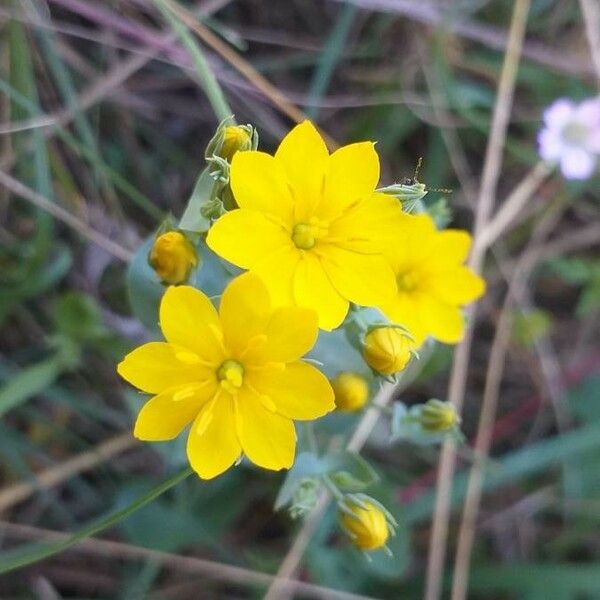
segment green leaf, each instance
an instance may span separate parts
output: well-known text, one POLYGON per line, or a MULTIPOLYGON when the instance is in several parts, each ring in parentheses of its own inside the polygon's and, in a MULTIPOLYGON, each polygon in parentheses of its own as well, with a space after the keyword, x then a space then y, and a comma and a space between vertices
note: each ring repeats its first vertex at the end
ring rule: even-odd
POLYGON ((85 294, 75 291, 69 291, 62 295, 56 302, 54 306, 54 318, 58 330, 64 335, 74 340, 83 341, 94 340, 108 332, 103 324, 100 308, 93 298, 85 294))
POLYGON ((346 451, 327 456, 327 462, 329 469, 329 477, 343 492, 357 492, 363 490, 379 481, 379 477, 375 471, 367 461, 358 454, 353 452, 346 451))
POLYGON ((117 524, 173 487, 193 473, 189 467, 146 493, 122 509, 116 511, 81 529, 63 541, 48 544, 44 543, 28 544, 19 548, 0 553, 0 575, 38 562, 59 553, 85 539, 95 535, 117 524))
POLYGON ((213 191, 216 183, 210 173, 207 166, 200 174, 197 179, 183 215, 179 224, 179 228, 185 231, 196 233, 202 233, 207 231, 210 227, 210 220, 203 216, 202 212, 202 208, 206 206, 213 197, 213 191))
POLYGON ((159 333, 158 320, 158 313, 160 301, 164 293, 165 289, 148 263, 147 257, 154 241, 154 235, 143 242, 136 252, 127 270, 127 286, 130 305, 134 315, 152 332, 159 333))
POLYGON ((10 410, 22 404, 31 398, 39 394, 52 385, 65 368, 65 362, 60 352, 56 352, 55 354, 33 365, 23 368, 16 372, 0 390, 0 418, 10 410))
POLYGON ((306 479, 317 477, 328 472, 328 464, 322 459, 315 454, 308 452, 303 452, 298 454, 292 467, 288 472, 275 501, 274 509, 279 510, 291 502, 297 490, 306 479))
MULTIPOLYGON (((506 455, 494 461, 494 465, 485 472, 484 490, 488 491, 509 483, 514 486, 519 479, 546 471, 549 467, 560 464, 561 462, 578 460, 584 453, 600 448, 600 423, 596 422, 590 425, 572 430, 564 434, 546 439, 506 455)), ((420 496, 417 500, 406 507, 406 520, 412 524, 431 517, 434 505, 435 491, 432 489, 420 496)), ((462 471, 455 478, 451 500, 451 506, 456 507, 463 501, 466 493, 468 477, 468 472, 462 471)))
POLYGON ((579 598, 583 595, 596 598, 600 595, 600 564, 578 564, 558 563, 556 564, 515 564, 503 566, 476 567, 472 570, 469 583, 469 590, 490 592, 503 591, 508 592, 533 593, 532 597, 546 600, 571 599, 579 598))

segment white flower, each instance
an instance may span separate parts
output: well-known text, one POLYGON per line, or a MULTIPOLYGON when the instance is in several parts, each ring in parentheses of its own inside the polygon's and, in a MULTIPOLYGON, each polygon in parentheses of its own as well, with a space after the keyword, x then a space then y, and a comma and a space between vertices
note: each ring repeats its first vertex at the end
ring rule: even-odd
POLYGON ((600 98, 586 100, 578 104, 568 99, 559 99, 547 108, 543 115, 544 127, 538 135, 539 151, 541 158, 545 160, 558 163, 563 176, 567 179, 587 179, 592 175, 596 167, 600 153, 600 98))

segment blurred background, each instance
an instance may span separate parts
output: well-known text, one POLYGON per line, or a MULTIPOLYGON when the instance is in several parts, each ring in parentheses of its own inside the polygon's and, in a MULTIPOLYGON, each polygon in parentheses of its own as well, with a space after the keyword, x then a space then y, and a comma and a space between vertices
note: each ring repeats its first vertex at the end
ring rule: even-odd
MULTIPOLYGON (((183 442, 148 445, 135 442, 129 435, 141 399, 114 372, 124 353, 151 336, 131 310, 127 295, 128 262, 169 213, 179 218, 203 163, 204 149, 219 123, 205 94, 200 56, 207 60, 238 120, 258 127, 261 149, 271 152, 295 121, 311 118, 334 143, 376 139, 385 185, 413 176, 419 157, 424 161, 417 178, 431 189, 424 202, 453 226, 472 230, 486 156, 497 95, 514 10, 521 10, 527 29, 513 78, 515 90, 499 163, 492 174, 494 205, 500 207, 539 162, 536 143, 543 110, 559 96, 581 100, 597 93, 598 80, 589 43, 600 31, 598 0, 533 0, 523 14, 523 4, 497 0, 420 1, 402 0, 216 0, 169 2, 157 0, 5 0, 0 7, 0 533, 0 572, 17 557, 35 554, 37 541, 61 541, 60 532, 75 531, 127 504, 185 465, 183 442)), ((488 291, 478 308, 464 396, 463 429, 469 444, 476 438, 485 387, 498 384, 498 409, 482 432, 491 440, 468 575, 470 599, 576 600, 600 598, 600 203, 600 178, 568 183, 555 173, 537 184, 483 262, 488 291)), ((261 598, 301 526, 272 507, 284 475, 242 467, 206 484, 190 478, 105 532, 81 545, 0 577, 1 599, 261 598)), ((294 577, 320 587, 295 590, 295 597, 422 599, 434 508, 438 448, 389 443, 382 421, 363 450, 382 478, 373 494, 384 501, 400 523, 392 559, 367 561, 341 537, 331 509, 320 521, 294 577)), ((447 396, 454 348, 438 344, 418 379, 401 398, 408 404, 447 396)), ((473 452, 467 445, 459 450, 451 507, 443 598, 447 595, 473 452)))

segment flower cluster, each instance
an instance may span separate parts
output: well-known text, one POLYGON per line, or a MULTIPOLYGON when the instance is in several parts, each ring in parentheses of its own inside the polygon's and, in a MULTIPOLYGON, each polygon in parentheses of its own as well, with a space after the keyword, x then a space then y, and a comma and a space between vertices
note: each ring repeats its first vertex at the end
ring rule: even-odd
MULTIPOLYGON (((153 242, 147 259, 161 284, 158 318, 164 339, 135 348, 117 367, 121 376, 150 397, 137 416, 134 433, 141 440, 160 441, 174 439, 188 426, 187 453, 190 464, 202 479, 212 479, 243 459, 269 470, 291 469, 281 504, 292 502, 291 514, 301 515, 315 503, 319 486, 326 485, 338 499, 341 525, 355 545, 365 551, 385 547, 395 520, 376 500, 358 492, 376 478, 358 454, 321 465, 319 456, 302 450, 300 475, 294 475, 297 440, 294 421, 313 421, 336 409, 349 414, 362 410, 379 381, 393 379, 406 368, 429 337, 447 343, 458 343, 465 331, 461 308, 484 293, 484 281, 463 265, 470 246, 469 234, 454 230, 439 231, 420 202, 427 189, 420 182, 377 188, 381 170, 373 142, 353 143, 330 153, 316 128, 308 120, 292 129, 272 156, 257 150, 258 137, 253 126, 222 122, 206 150, 206 169, 201 173, 179 226, 163 225, 153 242), (337 344, 352 346, 359 362, 332 372, 332 353, 317 354, 318 343, 341 331, 346 335, 337 344), (218 305, 201 290, 187 284, 196 268, 195 284, 207 292, 203 281, 215 282, 214 274, 203 279, 204 263, 219 264, 218 305), (419 214, 408 213, 407 197, 420 208, 419 214), (369 474, 366 483, 353 475, 352 469, 369 474), (319 367, 305 356, 318 354, 319 367)), ((398 421, 404 427, 418 422, 426 435, 440 436, 455 430, 459 419, 445 404, 430 404, 398 421)))
POLYGON ((597 166, 600 155, 600 98, 586 99, 578 104, 569 99, 558 99, 544 111, 543 118, 544 126, 538 135, 539 152, 542 159, 559 165, 561 173, 565 178, 574 180, 587 179, 593 174, 597 166))

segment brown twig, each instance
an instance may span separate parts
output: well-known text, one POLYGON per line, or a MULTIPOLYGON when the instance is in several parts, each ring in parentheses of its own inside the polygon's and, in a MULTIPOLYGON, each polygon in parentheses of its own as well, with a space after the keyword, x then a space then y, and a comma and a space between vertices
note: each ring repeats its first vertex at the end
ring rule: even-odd
POLYGON ((130 433, 123 433, 107 440, 95 447, 76 456, 36 474, 34 481, 28 481, 20 482, 0 490, 0 513, 31 496, 36 490, 46 490, 59 484, 78 474, 91 469, 103 462, 133 447, 137 443, 130 433))
MULTIPOLYGON (((190 574, 202 576, 229 584, 234 583, 249 586, 264 587, 273 581, 274 577, 268 574, 214 561, 153 550, 125 543, 95 538, 89 538, 64 551, 71 552, 85 553, 95 556, 101 556, 140 560, 152 560, 174 570, 190 574)), ((0 521, 0 531, 4 534, 20 539, 42 541, 53 543, 62 542, 69 538, 70 534, 29 526, 0 521)), ((295 580, 289 580, 285 583, 288 589, 302 593, 304 596, 321 600, 375 600, 367 596, 353 594, 295 580)))
MULTIPOLYGON (((492 121, 490 136, 486 150, 482 179, 476 209, 474 235, 476 247, 478 237, 488 222, 494 205, 495 192, 500 173, 502 154, 512 103, 516 78, 526 26, 530 0, 516 0, 510 26, 508 44, 502 69, 492 121)), ((455 462, 455 442, 449 439, 443 446, 439 466, 435 507, 429 553, 426 579, 425 600, 436 600, 440 599, 450 508, 450 494, 455 462)), ((448 400, 454 404, 460 413, 463 402, 473 329, 472 325, 468 329, 462 342, 457 348, 454 359, 449 389, 448 400)), ((477 252, 472 252, 469 261, 469 266, 476 272, 480 272, 486 250, 482 248, 477 252)), ((473 307, 470 311, 474 321, 475 312, 473 307)))

